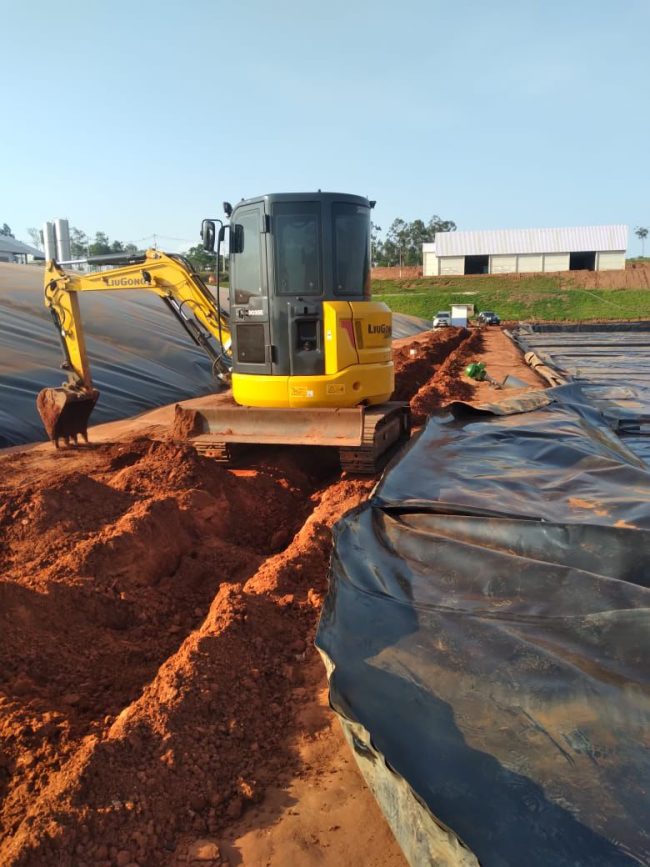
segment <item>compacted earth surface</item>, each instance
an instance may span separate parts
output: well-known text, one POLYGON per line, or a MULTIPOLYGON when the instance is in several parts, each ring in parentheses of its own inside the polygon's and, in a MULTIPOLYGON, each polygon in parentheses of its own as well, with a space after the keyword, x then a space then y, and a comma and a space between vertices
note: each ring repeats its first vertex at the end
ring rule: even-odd
MULTIPOLYGON (((201 864, 333 864, 403 865, 403 857, 362 781, 328 705, 326 677, 312 642, 325 593, 333 523, 368 496, 377 479, 341 476, 335 454, 315 449, 268 449, 252 453, 232 468, 217 463, 170 437, 168 426, 142 421, 105 426, 89 447, 56 451, 49 445, 6 451, 0 461, 0 865, 100 867, 201 864)), ((489 371, 503 352, 512 352, 512 371, 535 388, 540 386, 500 330, 471 331, 448 329, 396 342, 396 399, 409 400, 416 424, 450 400, 471 400, 491 386, 475 384, 461 373, 468 362, 486 357, 489 371)))

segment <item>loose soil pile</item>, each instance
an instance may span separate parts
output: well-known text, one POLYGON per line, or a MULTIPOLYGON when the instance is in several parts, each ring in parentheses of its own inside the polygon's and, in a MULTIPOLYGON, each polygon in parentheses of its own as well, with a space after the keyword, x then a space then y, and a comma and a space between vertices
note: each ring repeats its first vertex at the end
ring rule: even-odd
POLYGON ((395 389, 392 400, 410 400, 420 387, 431 380, 438 368, 455 349, 469 337, 469 330, 460 328, 447 328, 436 331, 431 331, 403 345, 394 351, 395 379, 395 389))
POLYGON ((464 368, 483 350, 484 339, 481 331, 475 330, 470 334, 447 356, 431 378, 423 384, 410 401, 413 424, 417 425, 425 422, 428 415, 454 400, 469 401, 475 390, 475 384, 463 377, 464 368))
MULTIPOLYGON (((267 450, 264 460, 229 470, 180 443, 141 438, 62 453, 53 471, 38 471, 38 453, 10 455, 2 459, 0 522, 0 800, 0 862, 4 865, 61 865, 118 867, 172 864, 187 860, 187 839, 217 834, 295 767, 296 693, 300 686, 327 580, 331 524, 367 496, 374 479, 341 479, 319 450, 267 450)), ((454 378, 471 337, 458 329, 423 337, 396 352, 398 396, 413 400, 420 413, 458 390, 454 378)))
POLYGON ((463 371, 467 364, 481 353, 484 344, 483 333, 479 330, 470 331, 460 328, 448 328, 430 333, 399 348, 395 353, 396 385, 394 399, 409 400, 414 425, 422 425, 426 420, 427 416, 454 400, 470 400, 475 390, 475 384, 463 377, 463 371))
POLYGON ((5 499, 0 512, 3 569, 0 644, 2 699, 0 703, 2 824, 1 863, 117 863, 117 851, 129 851, 139 863, 160 864, 180 822, 196 830, 209 830, 218 807, 221 823, 256 796, 257 776, 269 775, 263 762, 251 762, 256 750, 276 753, 271 765, 284 763, 279 743, 290 711, 274 702, 282 694, 289 664, 304 647, 299 605, 294 612, 288 598, 278 605, 242 592, 242 585, 268 556, 286 547, 314 507, 312 497, 323 479, 305 468, 314 455, 293 459, 293 465, 230 471, 181 445, 137 440, 95 449, 92 471, 69 471, 43 485, 26 484, 5 499), (197 760, 203 772, 191 786, 197 760))

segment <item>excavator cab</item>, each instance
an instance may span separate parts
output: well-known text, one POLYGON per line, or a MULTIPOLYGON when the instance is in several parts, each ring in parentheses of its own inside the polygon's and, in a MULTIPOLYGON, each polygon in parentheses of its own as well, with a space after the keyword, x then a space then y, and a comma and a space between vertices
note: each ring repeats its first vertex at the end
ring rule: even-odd
MULTIPOLYGON (((248 406, 304 408, 383 403, 389 398, 394 386, 391 353, 391 314, 386 305, 370 301, 370 215, 373 202, 355 195, 319 192, 308 194, 275 194, 242 201, 230 210, 230 320, 233 344, 233 396, 237 403, 248 406)), ((214 226, 205 221, 203 234, 206 247, 213 250, 214 226)))

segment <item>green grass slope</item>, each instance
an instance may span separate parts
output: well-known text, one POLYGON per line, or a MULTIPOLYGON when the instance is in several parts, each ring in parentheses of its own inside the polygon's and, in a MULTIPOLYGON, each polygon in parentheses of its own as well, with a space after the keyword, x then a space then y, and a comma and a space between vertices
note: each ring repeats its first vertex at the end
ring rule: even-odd
POLYGON ((439 310, 449 310, 452 302, 476 304, 476 310, 494 310, 504 320, 565 320, 570 321, 596 319, 650 319, 650 292, 646 289, 588 289, 564 284, 559 275, 531 275, 516 279, 510 276, 427 278, 415 280, 377 280, 372 283, 373 299, 383 301, 394 311, 430 319, 439 310))

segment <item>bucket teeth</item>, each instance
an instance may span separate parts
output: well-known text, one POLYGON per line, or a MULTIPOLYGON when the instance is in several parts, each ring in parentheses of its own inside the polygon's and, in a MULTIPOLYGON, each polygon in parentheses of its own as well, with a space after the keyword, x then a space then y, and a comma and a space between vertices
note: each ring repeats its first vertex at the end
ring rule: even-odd
POLYGON ((68 388, 46 388, 39 393, 36 401, 37 409, 49 438, 59 448, 59 442, 62 438, 67 445, 77 444, 79 435, 87 444, 88 440, 87 430, 89 418, 100 393, 94 389, 87 391, 74 391, 68 388))

